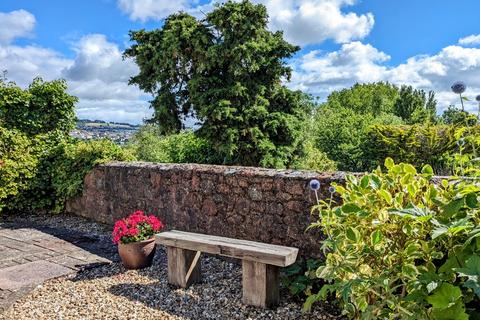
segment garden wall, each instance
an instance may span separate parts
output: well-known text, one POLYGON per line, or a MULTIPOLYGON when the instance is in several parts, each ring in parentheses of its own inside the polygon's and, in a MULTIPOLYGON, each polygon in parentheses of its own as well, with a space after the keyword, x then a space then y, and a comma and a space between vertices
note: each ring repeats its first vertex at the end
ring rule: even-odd
POLYGON ((344 173, 319 173, 304 171, 278 170, 244 167, 235 167, 189 164, 157 164, 133 162, 135 163, 112 163, 99 166, 87 175, 84 182, 83 194, 67 203, 67 211, 101 222, 111 224, 117 219, 122 218, 136 210, 144 210, 161 218, 169 229, 174 229, 251 240, 297 247, 301 249, 301 255, 316 256, 320 255, 319 244, 322 235, 318 230, 304 231, 314 218, 310 216, 311 207, 315 204, 315 196, 308 186, 309 181, 316 177, 321 183, 320 194, 322 198, 331 197, 327 190, 331 182, 343 182, 344 173))

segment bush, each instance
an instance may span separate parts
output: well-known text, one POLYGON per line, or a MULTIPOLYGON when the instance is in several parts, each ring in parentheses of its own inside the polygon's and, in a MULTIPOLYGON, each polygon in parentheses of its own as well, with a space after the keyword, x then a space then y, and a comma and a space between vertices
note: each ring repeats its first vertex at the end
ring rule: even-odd
POLYGON ((105 139, 101 140, 78 141, 63 144, 61 151, 57 156, 54 162, 52 174, 52 185, 55 192, 55 203, 54 212, 60 212, 64 207, 65 201, 69 198, 76 196, 82 189, 84 176, 97 165, 112 161, 134 161, 136 159, 132 152, 123 148, 111 141, 105 139))
POLYGON ((327 237, 323 244, 327 260, 316 272, 317 277, 330 282, 321 288, 319 292, 310 296, 305 303, 306 310, 316 301, 332 295, 339 300, 345 314, 351 318, 374 319, 465 319, 479 312, 480 294, 479 270, 480 262, 480 220, 479 207, 480 183, 476 180, 442 180, 436 184, 432 181, 433 169, 426 165, 419 174, 411 164, 395 164, 389 157, 385 162, 386 173, 379 169, 360 178, 348 175, 345 186, 334 185, 343 204, 337 205, 330 201, 321 202, 316 208, 320 219, 310 227, 321 228, 327 237))
POLYGON ((324 282, 316 277, 316 271, 321 264, 321 260, 299 258, 295 263, 285 268, 282 268, 282 271, 280 279, 283 287, 287 288, 292 296, 297 300, 303 300, 314 292, 318 292, 324 282))
POLYGON ((326 154, 315 147, 311 141, 306 141, 304 148, 304 153, 293 163, 292 168, 296 169, 307 170, 312 170, 324 172, 327 171, 336 171, 336 165, 334 161, 330 160, 326 154))
POLYGON ((0 127, 0 212, 8 205, 7 200, 16 196, 28 188, 32 180, 36 176, 39 159, 32 151, 34 148, 32 141, 24 134, 16 130, 10 130, 0 127))
POLYGON ((449 155, 458 151, 457 140, 455 136, 456 128, 452 126, 439 126, 419 125, 409 126, 387 125, 373 125, 368 128, 362 146, 367 169, 372 169, 381 164, 386 157, 391 157, 397 162, 407 162, 419 168, 426 164, 432 165, 436 172, 446 173, 450 173, 448 161, 449 155))
POLYGON ((157 126, 147 125, 142 127, 129 144, 129 148, 133 149, 138 159, 143 161, 165 163, 192 163, 215 164, 221 164, 223 161, 208 143, 206 140, 196 137, 194 133, 190 131, 164 136, 160 135, 157 126))
POLYGON ((333 109, 324 106, 320 106, 315 115, 313 121, 313 126, 311 134, 313 136, 314 146, 327 155, 331 159, 337 163, 338 169, 352 171, 360 171, 364 170, 365 166, 361 144, 367 128, 374 119, 372 115, 366 114, 359 114, 352 110, 343 108, 333 109))
POLYGON ((17 129, 31 136, 56 131, 67 133, 75 127, 75 105, 77 98, 66 93, 67 87, 65 80, 44 81, 40 78, 35 78, 29 88, 24 90, 11 82, 7 83, 0 81, 0 122, 5 127, 11 129, 17 129))

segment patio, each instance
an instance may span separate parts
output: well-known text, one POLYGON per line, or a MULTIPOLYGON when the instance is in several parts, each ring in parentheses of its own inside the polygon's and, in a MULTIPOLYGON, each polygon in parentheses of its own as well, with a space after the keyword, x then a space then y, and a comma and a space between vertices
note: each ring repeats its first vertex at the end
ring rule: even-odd
POLYGON ((314 314, 301 314, 302 303, 291 300, 287 291, 283 290, 279 307, 273 310, 249 307, 242 304, 241 275, 241 266, 231 261, 207 256, 202 262, 203 277, 202 282, 187 289, 179 289, 167 284, 166 255, 163 247, 158 247, 153 266, 139 271, 128 271, 119 263, 116 248, 111 242, 109 227, 69 215, 53 216, 35 216, 11 218, 0 223, 0 318, 11 319, 52 318, 75 319, 127 319, 132 318, 155 319, 337 319, 337 310, 326 304, 316 306, 314 314))

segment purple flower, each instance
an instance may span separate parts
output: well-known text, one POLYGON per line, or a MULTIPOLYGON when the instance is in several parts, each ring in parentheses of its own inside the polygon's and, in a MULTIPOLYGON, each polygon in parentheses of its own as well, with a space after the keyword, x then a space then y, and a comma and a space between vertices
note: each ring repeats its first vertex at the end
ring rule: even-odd
POLYGON ((458 147, 459 146, 463 146, 465 143, 465 142, 464 138, 460 138, 457 142, 458 147))
POLYGON ((335 187, 331 186, 328 188, 328 189, 331 194, 332 192, 332 194, 336 192, 336 191, 335 187))
POLYGON ((476 101, 480 102, 480 95, 477 95, 476 97, 476 101))
POLYGON ((464 82, 458 81, 459 82, 455 82, 451 87, 452 91, 457 94, 461 94, 466 91, 466 86, 464 82))
POLYGON ((314 191, 319 190, 320 186, 320 182, 318 180, 314 179, 309 182, 309 184, 310 188, 314 191))

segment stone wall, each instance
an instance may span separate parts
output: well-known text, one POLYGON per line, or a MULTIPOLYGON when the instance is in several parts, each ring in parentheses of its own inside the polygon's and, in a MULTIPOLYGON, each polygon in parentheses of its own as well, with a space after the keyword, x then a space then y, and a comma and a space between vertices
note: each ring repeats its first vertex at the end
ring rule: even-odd
POLYGON ((304 231, 314 218, 310 214, 311 207, 315 204, 315 196, 308 186, 309 181, 315 177, 321 182, 320 197, 329 197, 328 188, 332 181, 343 183, 344 173, 320 173, 305 171, 277 170, 245 167, 233 167, 191 164, 157 164, 133 162, 135 163, 112 163, 99 166, 86 176, 82 195, 67 202, 67 211, 104 223, 113 224, 115 220, 125 217, 135 210, 142 210, 157 215, 166 225, 168 229, 174 229, 298 247, 303 256, 320 256, 319 243, 321 235, 319 230, 304 231))

